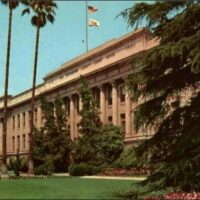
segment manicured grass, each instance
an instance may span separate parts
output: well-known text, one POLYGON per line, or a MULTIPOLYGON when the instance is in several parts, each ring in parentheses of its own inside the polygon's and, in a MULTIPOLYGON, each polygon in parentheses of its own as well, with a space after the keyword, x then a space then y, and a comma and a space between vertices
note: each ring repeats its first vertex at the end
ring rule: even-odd
POLYGON ((121 191, 129 191, 131 188, 134 181, 130 180, 116 180, 94 179, 85 179, 74 177, 69 177, 65 178, 48 178, 40 179, 8 180, 4 180, 0 181, 0 199, 117 199, 114 193, 121 191))

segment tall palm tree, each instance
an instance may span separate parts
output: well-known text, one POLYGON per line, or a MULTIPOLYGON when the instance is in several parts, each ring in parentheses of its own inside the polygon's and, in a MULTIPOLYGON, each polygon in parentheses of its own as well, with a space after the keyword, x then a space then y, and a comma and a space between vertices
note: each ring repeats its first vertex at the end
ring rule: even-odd
POLYGON ((7 108, 8 94, 9 76, 10 58, 11 39, 12 27, 13 10, 19 5, 19 1, 15 0, 10 1, 8 0, 1 0, 1 4, 2 3, 8 7, 9 11, 8 29, 7 42, 7 55, 6 60, 5 75, 5 79, 4 98, 4 111, 3 128, 2 147, 2 166, 1 171, 2 175, 7 175, 7 120, 8 106, 7 108))
POLYGON ((36 26, 36 35, 35 50, 35 54, 33 72, 32 93, 31 105, 30 120, 30 128, 29 149, 29 158, 28 173, 33 175, 34 171, 33 154, 32 144, 32 140, 34 129, 34 116, 35 96, 35 91, 36 83, 37 69, 38 57, 38 53, 40 38, 40 29, 44 27, 47 23, 48 21, 52 23, 54 22, 55 10, 57 7, 56 2, 55 4, 53 0, 24 0, 24 3, 29 7, 25 9, 24 9, 22 13, 23 16, 26 13, 30 13, 31 10, 33 14, 31 18, 31 23, 35 28, 36 26))

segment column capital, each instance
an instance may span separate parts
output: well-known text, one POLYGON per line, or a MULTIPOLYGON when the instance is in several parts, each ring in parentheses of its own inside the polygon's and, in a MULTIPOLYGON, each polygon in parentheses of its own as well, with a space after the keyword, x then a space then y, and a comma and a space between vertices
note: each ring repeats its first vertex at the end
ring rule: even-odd
POLYGON ((117 87, 117 81, 115 80, 113 80, 108 83, 110 83, 112 87, 117 87))
POLYGON ((104 88, 104 84, 101 84, 96 87, 99 88, 101 90, 105 89, 104 88))
POLYGON ((72 94, 68 94, 68 97, 71 101, 73 98, 74 94, 70 93, 72 94))

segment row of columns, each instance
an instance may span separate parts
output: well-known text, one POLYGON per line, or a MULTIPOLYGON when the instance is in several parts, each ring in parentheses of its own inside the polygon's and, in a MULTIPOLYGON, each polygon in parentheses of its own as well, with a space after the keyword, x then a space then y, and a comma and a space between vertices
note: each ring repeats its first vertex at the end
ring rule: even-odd
MULTIPOLYGON (((74 97, 76 96, 70 95, 69 99, 70 101, 70 121, 69 126, 70 124, 70 130, 72 139, 76 137, 78 137, 78 129, 77 125, 79 122, 80 118, 77 109, 77 103, 79 103, 79 107, 80 111, 82 107, 82 102, 79 94, 79 102, 77 102, 77 98, 74 97)), ((125 109, 124 111, 125 115, 125 133, 126 137, 130 137, 132 136, 133 128, 133 120, 132 103, 130 97, 126 89, 125 92, 125 105, 124 103, 125 109)), ((118 100, 119 96, 118 91, 118 87, 117 82, 113 82, 111 83, 112 87, 112 121, 113 125, 120 126, 119 117, 119 107, 118 100)), ((100 102, 100 119, 104 125, 107 123, 107 114, 106 109, 107 111, 106 93, 106 89, 105 85, 98 86, 100 94, 99 98, 100 102)))

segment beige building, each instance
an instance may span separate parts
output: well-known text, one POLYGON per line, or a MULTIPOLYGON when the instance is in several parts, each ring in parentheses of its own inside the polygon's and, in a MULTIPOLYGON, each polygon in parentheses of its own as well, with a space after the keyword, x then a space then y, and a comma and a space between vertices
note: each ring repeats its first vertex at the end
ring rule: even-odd
MULTIPOLYGON (((50 101, 55 99, 58 95, 62 97, 65 105, 66 111, 69 116, 68 128, 70 129, 71 137, 72 139, 78 136, 78 129, 80 117, 79 115, 79 111, 81 107, 81 103, 78 91, 80 84, 80 75, 85 76, 88 81, 97 101, 99 101, 100 109, 100 117, 102 122, 106 124, 111 123, 122 127, 125 137, 125 143, 128 143, 147 138, 151 136, 151 133, 142 132, 136 133, 133 127, 133 113, 136 103, 131 103, 130 96, 124 88, 124 81, 129 74, 134 72, 134 67, 129 61, 139 54, 142 54, 149 49, 159 44, 159 41, 151 37, 149 31, 141 29, 116 39, 114 39, 80 56, 65 63, 55 71, 51 72, 44 77, 44 82, 36 87, 36 92, 35 119, 34 119, 36 127, 42 127, 43 121, 40 105, 39 98, 42 94, 50 101)), ((29 134, 30 130, 29 119, 31 96, 31 90, 28 90, 15 96, 9 96, 8 105, 9 112, 8 116, 7 145, 7 153, 9 157, 15 154, 18 148, 21 154, 27 154, 29 146, 29 134)), ((2 136, 3 98, 0 98, 0 154, 2 154, 2 136)))

